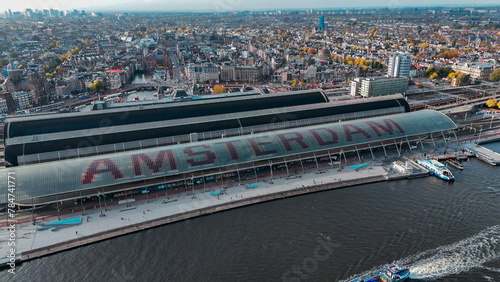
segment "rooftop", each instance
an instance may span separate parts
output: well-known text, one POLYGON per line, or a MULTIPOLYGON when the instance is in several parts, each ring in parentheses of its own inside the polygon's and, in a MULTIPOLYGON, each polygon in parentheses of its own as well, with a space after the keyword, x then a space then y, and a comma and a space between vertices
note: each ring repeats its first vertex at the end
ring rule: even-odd
MULTIPOLYGON (((403 138, 456 129, 456 125, 447 117, 439 112, 426 110, 418 112, 393 115, 293 129, 214 140, 98 156, 10 168, 8 173, 15 172, 17 181, 15 195, 17 201, 59 194, 72 193, 89 189, 103 188, 107 186, 117 186, 123 189, 128 185, 138 181, 145 185, 149 179, 163 178, 188 173, 192 173, 230 166, 234 166, 279 158, 285 158, 327 150, 336 150, 350 146, 366 144, 379 144, 383 141, 392 142, 397 138, 403 138)), ((1 170, 0 180, 7 181, 7 170, 1 170)), ((0 199, 7 199, 6 190, 1 190, 0 199)))

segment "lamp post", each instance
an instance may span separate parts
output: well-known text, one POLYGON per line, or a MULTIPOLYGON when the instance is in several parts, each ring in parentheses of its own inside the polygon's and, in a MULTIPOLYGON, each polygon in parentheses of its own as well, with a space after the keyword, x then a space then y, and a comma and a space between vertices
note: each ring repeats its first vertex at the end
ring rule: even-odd
POLYGON ((193 199, 197 198, 195 196, 195 191, 194 187, 195 189, 194 185, 195 187, 194 182, 194 175, 192 175, 191 179, 192 191, 193 195, 192 193, 192 199, 193 199))
POLYGON ((104 211, 107 211, 106 200, 106 194, 102 194, 104 203, 104 211))
POLYGON ((482 126, 481 126, 478 138, 477 144, 475 145, 479 146, 480 139, 482 130, 482 126))
POLYGON ((101 216, 100 214, 101 218, 103 215, 101 203, 101 197, 100 199, 101 195, 99 192, 97 195, 99 203, 100 209, 101 216))

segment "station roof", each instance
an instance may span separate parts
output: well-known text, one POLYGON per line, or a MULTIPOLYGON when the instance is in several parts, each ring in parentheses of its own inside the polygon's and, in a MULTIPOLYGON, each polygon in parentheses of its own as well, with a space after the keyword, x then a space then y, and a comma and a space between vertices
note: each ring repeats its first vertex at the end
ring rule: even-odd
MULTIPOLYGON (((34 198, 80 191, 113 185, 130 183, 154 178, 165 177, 223 167, 326 150, 401 138, 407 136, 417 136, 434 132, 454 130, 456 126, 448 117, 438 112, 426 110, 418 112, 376 117, 272 132, 162 147, 75 159, 9 168, 0 171, 0 182, 7 183, 7 172, 15 173, 16 182, 16 202, 34 198)), ((4 185, 0 191, 0 199, 7 199, 7 191, 4 185)))
POLYGON ((104 127, 185 118, 206 116, 219 114, 236 113, 246 111, 253 111, 278 107, 286 107, 319 103, 327 103, 329 100, 321 90, 307 90, 275 94, 242 96, 226 98, 199 100, 131 108, 120 108, 97 111, 48 115, 28 117, 9 118, 4 121, 8 126, 5 137, 8 138, 20 136, 51 133, 104 127))
MULTIPOLYGON (((42 134, 38 134, 35 139, 32 135, 22 136, 11 138, 6 138, 5 145, 8 146, 22 144, 32 144, 35 146, 41 142, 69 139, 80 137, 103 136, 109 134, 116 134, 122 132, 130 134, 136 133, 140 135, 141 131, 161 129, 162 137, 167 137, 179 135, 253 126, 293 120, 338 115, 363 111, 369 111, 392 107, 404 107, 405 111, 409 111, 409 105, 400 93, 381 97, 373 97, 361 99, 356 99, 345 101, 283 107, 260 110, 187 118, 172 120, 167 123, 164 121, 158 121, 115 126, 95 128, 91 130, 77 130, 42 134)), ((138 140, 145 139, 137 136, 134 140, 138 140)))

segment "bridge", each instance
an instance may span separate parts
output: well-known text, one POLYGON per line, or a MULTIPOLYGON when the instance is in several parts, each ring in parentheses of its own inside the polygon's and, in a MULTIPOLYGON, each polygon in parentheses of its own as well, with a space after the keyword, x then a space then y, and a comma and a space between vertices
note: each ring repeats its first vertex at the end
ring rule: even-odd
POLYGON ((167 83, 146 83, 142 84, 130 84, 123 88, 117 89, 110 91, 110 94, 121 92, 125 92, 137 90, 138 91, 145 91, 143 90, 151 91, 155 90, 159 87, 169 87, 167 88, 174 87, 174 86, 166 84, 167 83))

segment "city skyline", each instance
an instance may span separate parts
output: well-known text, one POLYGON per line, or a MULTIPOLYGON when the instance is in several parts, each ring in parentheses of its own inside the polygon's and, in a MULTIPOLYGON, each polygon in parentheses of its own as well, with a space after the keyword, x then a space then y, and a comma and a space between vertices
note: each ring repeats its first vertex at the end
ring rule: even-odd
POLYGON ((139 4, 135 1, 129 0, 122 1, 116 0, 105 1, 89 0, 83 5, 65 0, 42 1, 38 0, 29 0, 18 3, 12 2, 2 10, 23 11, 26 9, 45 9, 68 10, 78 9, 98 11, 136 11, 140 12, 153 11, 160 11, 164 12, 173 11, 223 11, 256 10, 291 9, 346 9, 374 8, 423 7, 449 6, 458 7, 488 6, 498 5, 498 2, 494 0, 483 0, 478 3, 471 3, 465 0, 425 0, 421 1, 417 4, 409 4, 406 2, 398 0, 371 1, 367 0, 359 0, 351 1, 348 6, 342 1, 337 0, 331 1, 312 0, 305 4, 301 1, 288 1, 280 0, 272 2, 261 0, 255 0, 250 3, 242 0, 217 0, 213 1, 205 0, 184 0, 174 1, 146 0, 139 4))

